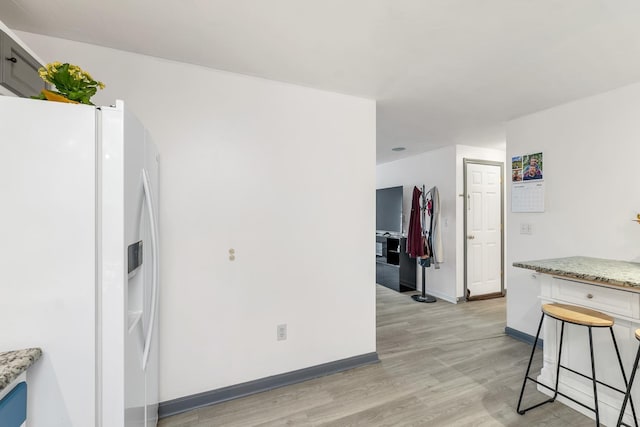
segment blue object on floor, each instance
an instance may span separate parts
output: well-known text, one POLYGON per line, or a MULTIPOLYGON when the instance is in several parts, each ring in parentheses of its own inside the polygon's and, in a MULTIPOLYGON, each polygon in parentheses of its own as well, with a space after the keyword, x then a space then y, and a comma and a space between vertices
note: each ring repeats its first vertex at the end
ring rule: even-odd
POLYGON ((20 427, 26 419, 27 397, 27 385, 25 382, 21 382, 0 401, 0 425, 4 427, 20 427))

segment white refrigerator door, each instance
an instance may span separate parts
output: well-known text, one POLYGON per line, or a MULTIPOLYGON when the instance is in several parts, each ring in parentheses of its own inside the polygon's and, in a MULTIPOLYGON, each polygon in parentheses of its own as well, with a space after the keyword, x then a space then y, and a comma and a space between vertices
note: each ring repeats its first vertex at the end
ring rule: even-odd
POLYGON ((82 427, 96 425, 96 238, 96 109, 91 107, 0 96, 0 191, 2 207, 0 211, 0 279, 2 290, 0 301, 0 351, 31 347, 42 347, 43 357, 28 371, 28 427, 82 427))
MULTIPOLYGON (((159 271, 160 254, 159 253, 159 240, 156 246, 155 263, 147 263, 145 273, 151 276, 155 267, 157 276, 156 291, 151 287, 152 283, 148 282, 145 288, 145 312, 149 314, 146 318, 146 327, 152 330, 146 329, 150 337, 148 358, 146 362, 145 373, 146 427, 156 427, 158 420, 159 386, 158 380, 159 374, 158 351, 159 353, 158 337, 159 333, 158 310, 160 294, 159 271), (155 318, 152 323, 150 317, 152 313, 155 318), (155 303, 155 310, 152 308, 155 303)), ((158 153, 156 147, 149 134, 145 131, 145 170, 149 179, 149 186, 151 198, 153 205, 153 214, 156 224, 156 234, 159 228, 158 220, 159 204, 159 176, 158 153)), ((152 232, 151 227, 146 227, 147 232, 152 232)), ((156 235, 156 240, 160 237, 156 235)))
POLYGON ((102 239, 104 272, 103 277, 102 326, 103 340, 103 387, 102 412, 103 426, 123 426, 132 427, 145 425, 145 373, 143 367, 143 357, 146 331, 145 310, 145 296, 151 277, 147 272, 147 266, 152 264, 149 224, 145 207, 145 195, 143 187, 143 173, 145 162, 145 129, 137 119, 126 111, 122 102, 118 101, 114 108, 103 108, 102 113, 102 225, 102 239), (129 248, 142 250, 142 257, 134 260, 129 258, 129 248))

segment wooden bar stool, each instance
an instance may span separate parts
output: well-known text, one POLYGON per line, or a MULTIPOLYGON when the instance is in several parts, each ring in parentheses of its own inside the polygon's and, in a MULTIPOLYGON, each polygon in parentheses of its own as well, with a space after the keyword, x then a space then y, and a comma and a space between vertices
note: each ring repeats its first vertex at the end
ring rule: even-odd
MULTIPOLYGON (((640 344, 637 351, 635 361, 631 373, 629 381, 623 402, 620 412, 618 420, 616 426, 627 425, 622 422, 626 406, 630 398, 632 386, 635 376, 640 358, 640 344)), ((640 341, 640 329, 636 329, 635 334, 636 339, 640 341)), ((634 419, 636 426, 638 424, 634 411, 634 419)), ((631 400, 632 406, 633 410, 633 400, 631 400)))
MULTIPOLYGON (((596 426, 600 426, 597 390, 597 383, 626 395, 625 391, 615 388, 596 379, 593 347, 592 328, 609 328, 626 389, 630 388, 627 381, 615 336, 613 331, 614 319, 606 314, 593 310, 577 306, 562 304, 542 304, 542 314, 523 383, 516 411, 522 416, 528 411, 550 402, 554 402, 558 395, 562 396, 595 413, 596 426), (552 318, 561 322, 561 328, 556 371, 555 387, 553 388, 541 383, 529 376, 531 365, 545 316, 552 318), (565 323, 583 326, 588 328, 592 375, 590 377, 565 366, 561 365, 562 348, 565 323), (558 391, 560 368, 570 371, 592 381, 594 396, 594 407, 592 408, 563 393, 558 391), (527 379, 549 390, 554 392, 553 397, 522 410, 521 406, 527 379)), ((636 418, 634 405, 632 400, 631 405, 634 418, 636 418)))

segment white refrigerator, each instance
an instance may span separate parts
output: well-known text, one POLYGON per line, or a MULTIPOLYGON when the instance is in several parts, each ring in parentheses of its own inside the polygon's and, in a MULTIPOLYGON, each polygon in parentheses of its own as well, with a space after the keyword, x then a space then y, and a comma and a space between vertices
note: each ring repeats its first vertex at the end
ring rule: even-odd
POLYGON ((119 101, 112 107, 93 107, 0 96, 0 351, 32 347, 41 347, 44 355, 28 372, 27 427, 86 427, 155 426, 157 422, 158 396, 158 305, 159 292, 158 211, 158 153, 145 128, 119 101))

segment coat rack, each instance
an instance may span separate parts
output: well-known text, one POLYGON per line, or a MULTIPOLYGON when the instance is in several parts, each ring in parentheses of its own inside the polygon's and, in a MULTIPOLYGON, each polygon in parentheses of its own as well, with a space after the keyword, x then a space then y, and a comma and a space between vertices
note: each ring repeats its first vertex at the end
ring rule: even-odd
MULTIPOLYGON (((433 303, 437 301, 437 299, 430 295, 426 294, 426 267, 430 267, 432 254, 431 253, 429 258, 419 259, 418 261, 422 269, 422 293, 419 295, 412 295, 411 298, 417 302, 426 303, 433 303)), ((428 202, 424 184, 422 186, 422 196, 421 194, 422 203, 420 208, 421 214, 422 235, 427 239, 431 239, 431 232, 433 224, 433 213, 430 217, 429 234, 427 237, 426 219, 427 206, 428 202)), ((428 246, 432 248, 432 244, 428 246)))

